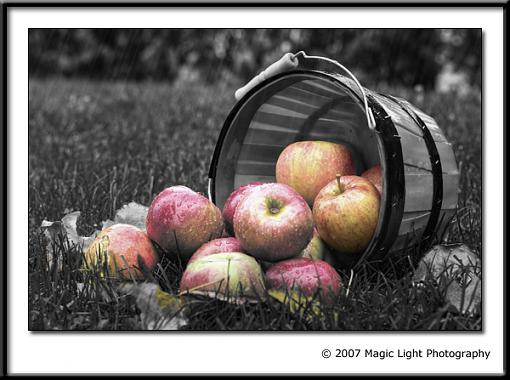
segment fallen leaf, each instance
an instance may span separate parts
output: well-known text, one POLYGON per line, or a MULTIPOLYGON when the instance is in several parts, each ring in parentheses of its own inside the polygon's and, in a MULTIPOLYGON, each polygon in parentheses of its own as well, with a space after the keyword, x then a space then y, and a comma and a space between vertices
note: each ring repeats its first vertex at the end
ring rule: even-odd
POLYGON ((118 223, 129 224, 137 227, 145 231, 146 227, 146 219, 148 211, 148 207, 139 204, 135 202, 130 202, 129 204, 125 205, 115 213, 114 223, 118 223))
MULTIPOLYGON (((79 210, 67 214, 59 221, 50 221, 44 220, 41 224, 47 243, 46 248, 47 260, 49 264, 50 270, 56 269, 62 271, 62 251, 58 245, 62 238, 66 239, 72 244, 78 247, 84 254, 99 232, 99 229, 89 236, 80 236, 77 231, 77 221, 81 214, 79 210)), ((118 209, 113 220, 101 221, 102 230, 114 224, 120 223, 133 225, 145 231, 145 223, 148 207, 139 204, 135 202, 131 202, 118 209)))
POLYGON ((115 222, 109 219, 105 220, 107 221, 102 221, 101 224, 101 229, 103 230, 115 224, 115 222))
MULTIPOLYGON (((181 297, 165 292, 157 285, 153 283, 144 283, 122 282, 115 287, 108 290, 102 288, 98 291, 92 287, 82 283, 78 283, 77 287, 80 292, 89 292, 89 297, 92 298, 100 297, 104 302, 113 302, 121 297, 129 296, 134 298, 137 306, 140 311, 141 328, 145 330, 177 330, 187 325, 188 321, 186 315, 187 307, 187 302, 181 297)), ((98 325, 97 329, 102 329, 107 324, 103 321, 104 325, 98 325)))
POLYGON ((135 297, 137 307, 141 310, 140 316, 142 324, 142 328, 148 330, 178 330, 189 323, 185 315, 186 305, 180 297, 163 291, 158 285, 151 283, 123 283, 118 288, 119 293, 135 297))
POLYGON ((417 283, 429 281, 434 281, 444 292, 446 301, 452 306, 455 311, 462 313, 472 313, 476 312, 481 302, 481 261, 465 244, 454 246, 436 245, 428 252, 424 256, 419 263, 417 268, 413 276, 413 281, 417 283))
POLYGON ((95 328, 95 330, 104 330, 107 325, 108 325, 109 321, 108 319, 101 319, 97 324, 95 328))
MULTIPOLYGON (((279 302, 285 305, 289 308, 290 312, 309 322, 310 322, 315 318, 324 318, 324 306, 315 298, 302 295, 301 293, 294 290, 269 289, 268 291, 268 295, 279 302)), ((338 313, 335 311, 335 319, 338 319, 338 313)))
POLYGON ((85 293, 88 299, 95 299, 99 298, 106 302, 112 302, 118 298, 118 294, 115 293, 115 289, 111 287, 104 286, 100 281, 99 283, 100 287, 98 289, 90 283, 87 284, 83 283, 76 283, 76 288, 77 292, 81 293, 85 293))
POLYGON ((81 213, 79 210, 66 215, 59 221, 51 222, 44 219, 40 227, 44 230, 44 235, 47 241, 46 249, 47 259, 50 269, 51 270, 56 267, 59 271, 62 269, 62 256, 55 256, 55 253, 62 253, 57 244, 63 239, 67 239, 70 243, 78 247, 83 251, 85 251, 95 238, 97 231, 89 237, 81 236, 77 233, 77 221, 81 213))

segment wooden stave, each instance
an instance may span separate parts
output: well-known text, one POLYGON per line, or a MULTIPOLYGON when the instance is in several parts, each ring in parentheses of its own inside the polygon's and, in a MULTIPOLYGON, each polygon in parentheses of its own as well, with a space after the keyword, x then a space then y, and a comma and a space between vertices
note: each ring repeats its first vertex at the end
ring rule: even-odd
MULTIPOLYGON (((449 158, 444 160, 445 166, 443 169, 443 194, 450 194, 456 191, 456 182, 458 185, 458 177, 459 175, 451 146, 444 137, 441 130, 436 125, 437 129, 432 134, 440 155, 443 164, 443 156, 449 158), (446 188, 445 184, 450 184, 446 188)), ((430 160, 428 160, 429 165, 427 167, 427 160, 416 160, 410 152, 404 159, 404 165, 409 165, 417 164, 424 167, 417 167, 429 173, 422 174, 425 176, 422 180, 426 181, 430 185, 432 174, 430 170, 430 160)), ((264 182, 269 182, 274 181, 274 176, 264 176, 265 180, 259 176, 253 175, 251 177, 245 173, 236 178, 236 183, 241 185, 243 181, 248 181, 261 180, 264 182)), ((409 199, 406 199, 407 208, 405 208, 404 216, 401 220, 411 224, 412 219, 406 218, 414 212, 419 212, 424 210, 419 210, 419 206, 410 207, 415 202, 409 199)), ((417 178, 406 177, 406 184, 410 191, 412 187, 411 184, 416 183, 415 187, 418 187, 420 182, 417 178)), ((402 231, 399 231, 399 236, 395 242, 401 241, 402 236, 408 236, 409 232, 404 233, 406 228, 402 226, 402 231)), ((456 205, 456 196, 452 196, 450 201, 448 202, 448 206, 456 205)), ((424 231, 422 228, 417 228, 412 232, 417 236, 424 231)), ((422 215, 418 224, 414 223, 419 227, 424 224, 425 217, 422 215)), ((453 209, 445 209, 443 204, 442 213, 451 214, 453 209)), ((425 146, 425 150, 421 150, 422 155, 428 157, 428 152, 425 146)), ((398 249, 398 245, 391 249, 392 252, 398 249)), ((429 211, 432 202, 430 198, 429 211)), ((285 145, 281 146, 283 151, 285 145)), ((406 132, 402 132, 404 135, 406 132)))

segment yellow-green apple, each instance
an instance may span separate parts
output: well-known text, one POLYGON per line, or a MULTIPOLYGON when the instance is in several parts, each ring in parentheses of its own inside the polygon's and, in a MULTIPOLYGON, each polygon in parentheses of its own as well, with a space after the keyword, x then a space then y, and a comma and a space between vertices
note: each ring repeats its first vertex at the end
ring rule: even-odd
POLYGON ((378 191, 370 181, 362 177, 356 176, 339 176, 324 187, 316 197, 313 208, 314 220, 320 236, 329 246, 342 254, 355 254, 364 250, 371 240, 378 222, 380 199, 378 191))
POLYGON ((197 259, 202 257, 207 256, 218 253, 237 252, 245 253, 241 246, 239 240, 233 237, 224 237, 222 238, 215 239, 205 243, 192 255, 188 263, 188 264, 197 259))
POLYGON ((335 178, 336 174, 345 175, 351 175, 355 174, 351 153, 347 147, 341 144, 323 141, 301 141, 288 145, 281 153, 277 161, 276 168, 276 178, 277 182, 289 185, 302 195, 309 205, 312 206, 316 196, 325 185, 335 178))
POLYGON ((180 293, 199 294, 235 301, 241 298, 248 299, 264 299, 266 293, 263 272, 258 262, 252 257, 246 254, 239 252, 225 252, 200 257, 190 262, 186 268, 181 279, 180 286, 180 293))
POLYGON ((184 186, 174 186, 165 189, 156 196, 149 208, 146 221, 147 231, 148 236, 167 252, 179 255, 182 259, 187 260, 204 243, 221 236, 224 226, 221 211, 206 197, 184 186))
POLYGON ((314 259, 322 259, 323 261, 328 251, 326 244, 322 241, 318 232, 314 226, 313 232, 313 236, 309 243, 305 248, 299 255, 299 257, 314 259))
POLYGON ((383 185, 381 169, 380 163, 376 165, 363 172, 361 176, 369 180, 377 189, 380 195, 382 195, 382 187, 383 185))
POLYGON ((84 254, 85 268, 92 269, 103 276, 107 276, 118 279, 144 279, 144 271, 151 271, 156 265, 158 261, 158 255, 151 241, 145 232, 134 226, 125 224, 114 224, 100 232, 84 254))
POLYGON ((314 260, 307 258, 293 258, 273 264, 266 272, 266 281, 269 289, 277 289, 285 291, 299 291, 306 297, 313 297, 326 303, 333 303, 338 297, 342 288, 342 282, 338 273, 331 265, 320 259, 314 260))
POLYGON ((254 188, 258 186, 264 184, 261 182, 252 182, 245 185, 239 187, 233 191, 227 199, 223 207, 222 214, 225 222, 225 226, 228 233, 232 235, 234 234, 233 222, 235 211, 240 201, 254 188))
POLYGON ((299 194, 289 186, 277 183, 268 183, 255 188, 239 203, 234 216, 234 225, 235 235, 240 242, 242 247, 251 255, 261 260, 273 262, 297 256, 305 248, 312 238, 313 230, 313 217, 309 206, 299 194))
MULTIPOLYGON (((314 226, 312 239, 310 241, 303 251, 301 251, 297 257, 301 257, 313 259, 319 259, 323 260, 332 265, 331 254, 327 246, 321 239, 316 228, 314 226)), ((261 260, 261 265, 264 270, 267 270, 273 263, 261 260)))

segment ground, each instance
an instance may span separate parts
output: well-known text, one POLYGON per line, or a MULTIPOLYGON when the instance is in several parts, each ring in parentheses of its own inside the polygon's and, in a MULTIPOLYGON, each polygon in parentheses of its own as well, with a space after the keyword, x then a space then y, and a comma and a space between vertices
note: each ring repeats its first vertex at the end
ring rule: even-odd
MULTIPOLYGON (((205 86, 198 83, 121 83, 31 79, 29 89, 29 283, 30 326, 31 330, 78 329, 132 330, 140 328, 139 313, 132 299, 124 297, 108 301, 87 297, 78 292, 80 255, 77 249, 62 241, 59 247, 67 258, 62 272, 57 274, 48 271, 44 258, 45 245, 40 226, 43 220, 57 220, 70 211, 80 210, 83 214, 78 226, 80 234, 87 235, 99 228, 102 221, 112 217, 118 208, 132 201, 148 206, 156 194, 166 187, 181 184, 205 194, 209 164, 220 129, 234 102, 234 87, 220 84, 205 86)), ((204 300, 192 309, 187 329, 282 330, 312 329, 345 330, 481 330, 481 315, 458 315, 446 305, 441 290, 431 284, 418 288, 411 286, 410 269, 405 259, 375 269, 368 265, 357 273, 348 294, 343 294, 336 304, 324 311, 323 317, 310 320, 300 318, 275 301, 237 306, 216 300, 204 300)), ((447 243, 466 243, 477 255, 481 255, 481 202, 482 198, 481 155, 481 99, 479 91, 461 96, 415 91, 385 86, 381 91, 404 98, 434 117, 452 143, 461 172, 458 215, 451 221, 447 243)), ((183 266, 164 257, 155 276, 163 290, 176 292, 183 266)), ((350 274, 341 272, 344 282, 348 282, 350 274)))

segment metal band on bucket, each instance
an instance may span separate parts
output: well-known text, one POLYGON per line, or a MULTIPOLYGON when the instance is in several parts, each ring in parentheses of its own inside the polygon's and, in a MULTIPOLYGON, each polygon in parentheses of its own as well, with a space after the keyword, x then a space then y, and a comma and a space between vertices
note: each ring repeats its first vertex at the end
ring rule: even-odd
POLYGON ((442 207, 443 191, 443 183, 441 159, 432 135, 424 121, 409 107, 404 103, 397 99, 393 98, 402 108, 406 112, 414 119, 421 128, 423 132, 423 139, 428 150, 430 159, 433 179, 433 193, 430 217, 423 233, 423 243, 428 244, 437 225, 442 207))
POLYGON ((384 159, 386 183, 387 185, 384 189, 385 197, 384 209, 379 221, 377 235, 373 237, 370 244, 359 258, 354 266, 354 269, 358 268, 363 262, 369 259, 376 260, 384 258, 390 249, 395 239, 398 235, 399 228, 404 214, 405 192, 405 179, 403 165, 403 156, 400 138, 393 122, 386 112, 383 106, 376 101, 371 95, 369 99, 371 103, 373 111, 377 116, 378 124, 376 124, 375 132, 383 142, 384 146, 384 152, 381 158, 381 164, 384 159))

